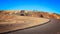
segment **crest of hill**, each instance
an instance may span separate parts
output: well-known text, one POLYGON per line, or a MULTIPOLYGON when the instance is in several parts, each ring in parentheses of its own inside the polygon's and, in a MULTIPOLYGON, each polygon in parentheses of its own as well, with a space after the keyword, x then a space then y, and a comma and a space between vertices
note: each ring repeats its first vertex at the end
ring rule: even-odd
POLYGON ((49 18, 60 19, 60 15, 55 13, 51 13, 45 12, 39 12, 35 11, 34 13, 34 11, 30 11, 22 10, 1 10, 0 13, 0 18, 2 14, 3 15, 14 15, 25 16, 37 17, 45 18, 49 18))

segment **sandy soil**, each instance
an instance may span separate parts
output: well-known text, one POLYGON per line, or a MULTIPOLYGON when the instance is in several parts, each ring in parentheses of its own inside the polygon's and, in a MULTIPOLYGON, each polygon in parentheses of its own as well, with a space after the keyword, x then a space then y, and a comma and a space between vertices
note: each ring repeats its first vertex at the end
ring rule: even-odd
POLYGON ((2 17, 1 16, 2 20, 5 20, 0 22, 0 33, 5 32, 11 31, 19 29, 24 29, 25 28, 34 26, 45 23, 49 21, 49 19, 42 18, 34 17, 22 16, 12 16, 8 17, 10 16, 4 16, 6 17, 2 17))

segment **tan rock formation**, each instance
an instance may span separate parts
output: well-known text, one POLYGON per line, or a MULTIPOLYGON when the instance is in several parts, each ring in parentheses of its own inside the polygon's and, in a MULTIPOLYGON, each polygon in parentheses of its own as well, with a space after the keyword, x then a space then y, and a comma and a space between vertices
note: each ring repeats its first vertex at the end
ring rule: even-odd
POLYGON ((19 14, 24 14, 24 16, 28 16, 37 17, 47 18, 51 18, 60 19, 60 15, 52 13, 51 14, 47 12, 39 12, 35 11, 37 12, 29 11, 27 11, 23 10, 26 12, 21 13, 21 10, 6 10, 1 12, 0 11, 0 16, 4 14, 5 15, 9 15, 7 14, 14 15, 18 15, 22 16, 19 14))

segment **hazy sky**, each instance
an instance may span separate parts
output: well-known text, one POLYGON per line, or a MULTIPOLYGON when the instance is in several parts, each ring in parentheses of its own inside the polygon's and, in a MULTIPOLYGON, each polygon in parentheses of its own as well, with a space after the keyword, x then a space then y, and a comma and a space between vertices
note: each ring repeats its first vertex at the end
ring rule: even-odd
POLYGON ((0 0, 0 10, 36 10, 48 12, 54 12, 60 14, 60 0, 0 0))

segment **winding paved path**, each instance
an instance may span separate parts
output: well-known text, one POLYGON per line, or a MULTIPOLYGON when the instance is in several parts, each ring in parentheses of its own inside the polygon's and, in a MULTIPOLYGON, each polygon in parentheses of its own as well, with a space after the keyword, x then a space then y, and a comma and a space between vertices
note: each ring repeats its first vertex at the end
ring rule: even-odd
POLYGON ((43 25, 38 26, 31 28, 28 29, 15 31, 7 33, 8 34, 60 34, 60 20, 55 19, 51 19, 51 21, 50 22, 43 25))

